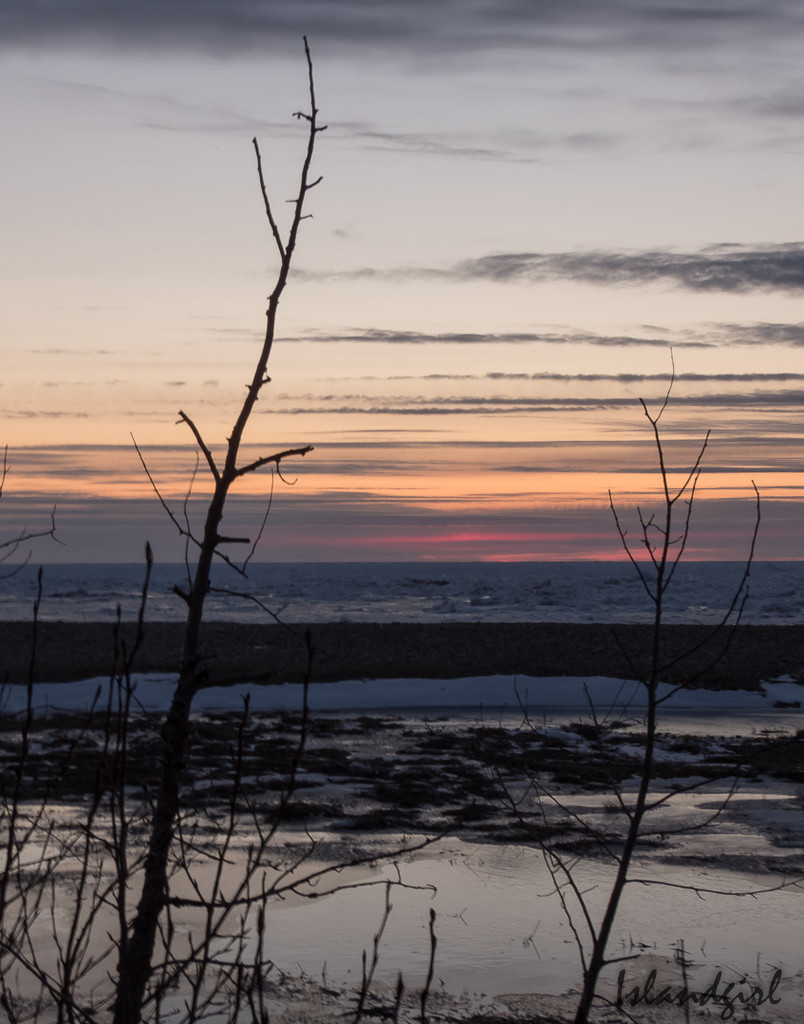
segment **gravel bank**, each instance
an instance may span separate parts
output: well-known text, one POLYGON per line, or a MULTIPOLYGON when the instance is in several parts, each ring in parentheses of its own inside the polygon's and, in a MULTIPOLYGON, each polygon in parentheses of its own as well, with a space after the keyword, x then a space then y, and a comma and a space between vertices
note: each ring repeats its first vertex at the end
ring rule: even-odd
MULTIPOLYGON (((636 625, 515 623, 511 624, 401 624, 317 623, 308 627, 207 623, 203 635, 206 668, 211 684, 253 680, 275 683, 303 680, 308 660, 307 633, 313 645, 312 681, 368 678, 454 678, 488 675, 572 676, 599 675, 633 679, 635 666, 644 666, 650 647, 650 627, 636 625)), ((670 681, 699 675, 700 686, 754 688, 761 680, 804 673, 804 630, 796 626, 744 626, 722 636, 674 665, 663 675, 670 681), (716 659, 729 639, 725 653, 716 659)), ((110 624, 50 622, 38 625, 33 677, 39 681, 58 682, 107 675, 115 663, 115 650, 131 649, 134 627, 125 623, 118 638, 110 624)), ((132 664, 135 672, 169 672, 177 668, 183 627, 175 623, 151 623, 132 664)), ((33 631, 30 622, 0 623, 0 680, 23 683, 28 677, 33 631)), ((681 652, 696 648, 711 634, 708 626, 667 626, 665 633, 666 661, 674 661, 681 652)))

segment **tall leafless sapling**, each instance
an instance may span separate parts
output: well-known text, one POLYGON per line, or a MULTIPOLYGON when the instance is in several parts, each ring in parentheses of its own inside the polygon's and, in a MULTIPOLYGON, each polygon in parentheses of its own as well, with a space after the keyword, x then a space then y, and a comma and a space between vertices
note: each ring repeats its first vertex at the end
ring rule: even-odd
POLYGON ((187 611, 178 682, 164 723, 161 767, 140 894, 133 923, 120 948, 118 990, 114 1024, 134 1024, 140 1020, 142 1002, 151 969, 157 932, 167 904, 169 856, 179 816, 179 794, 193 699, 205 680, 201 653, 201 627, 213 561, 223 555, 222 546, 233 541, 220 533, 226 501, 237 480, 264 467, 279 467, 284 460, 311 452, 310 445, 278 452, 241 464, 240 451, 245 428, 264 387, 268 384, 267 368, 275 336, 280 300, 287 285, 309 194, 321 179, 312 177, 312 163, 317 137, 327 126, 319 124, 311 54, 305 37, 304 44, 308 72, 309 108, 295 115, 307 127, 307 144, 289 226, 283 234, 268 194, 258 141, 253 142, 265 212, 278 255, 278 270, 268 301, 264 339, 242 406, 234 422, 222 462, 218 462, 194 420, 182 410, 178 415, 191 431, 213 480, 213 493, 207 509, 202 535, 196 539, 189 527, 172 518, 182 532, 198 550, 189 589, 181 592, 187 611))
MULTIPOLYGON (((647 563, 636 557, 610 493, 610 504, 622 545, 637 572, 652 608, 651 641, 647 669, 634 672, 643 689, 646 702, 645 734, 636 794, 631 803, 619 799, 627 824, 623 843, 618 852, 616 870, 602 919, 593 929, 591 954, 585 968, 583 985, 576 1013, 575 1024, 586 1024, 601 972, 606 962, 607 947, 622 895, 629 881, 632 864, 649 813, 663 804, 665 798, 651 799, 651 788, 654 782, 656 743, 660 707, 690 680, 660 695, 660 686, 677 659, 667 659, 664 648, 664 601, 689 541, 692 513, 703 460, 709 440, 708 431, 691 466, 678 484, 674 484, 666 461, 665 448, 660 430, 660 421, 667 407, 672 387, 672 380, 658 413, 652 414, 644 400, 640 400, 654 439, 661 488, 660 509, 657 514, 646 515, 639 509, 639 543, 647 555, 647 563)), ((748 583, 760 521, 759 493, 754 485, 756 500, 756 518, 744 570, 725 615, 701 644, 700 649, 717 643, 722 632, 739 622, 748 594, 748 583)), ((716 650, 713 661, 722 656, 722 650, 716 650)))
MULTIPOLYGON (((671 795, 652 792, 656 776, 656 747, 661 707, 680 690, 696 683, 724 654, 734 627, 739 624, 748 594, 748 584, 760 522, 760 497, 755 485, 756 515, 745 565, 724 615, 694 646, 680 654, 666 651, 664 623, 666 598, 690 540, 691 518, 709 435, 708 431, 689 470, 682 472, 679 483, 669 467, 659 423, 668 406, 673 383, 672 379, 658 412, 652 413, 644 401, 640 400, 654 440, 660 483, 659 511, 649 515, 637 509, 639 527, 637 545, 644 551, 645 560, 638 558, 610 492, 610 505, 622 546, 637 573, 652 611, 649 653, 644 667, 623 648, 635 678, 641 685, 646 705, 643 740, 635 794, 629 797, 617 789, 617 801, 625 822, 625 834, 615 853, 615 873, 600 921, 594 922, 580 890, 574 889, 590 934, 591 948, 584 964, 583 981, 574 1024, 587 1024, 602 969, 608 964, 607 950, 623 893, 632 879, 632 869, 639 844, 650 833, 649 816, 667 803, 671 795), (662 683, 694 654, 700 657, 695 671, 681 674, 683 681, 667 690, 660 689, 662 683)), ((568 882, 573 881, 564 861, 548 853, 548 864, 554 872, 563 872, 568 882)), ((680 826, 683 831, 702 827, 703 821, 680 826)), ((718 816, 720 810, 706 815, 707 823, 718 816)), ((690 791, 702 785, 696 781, 685 788, 690 791)))
MULTIPOLYGON (((641 750, 632 765, 627 759, 609 765, 614 803, 607 808, 624 824, 621 832, 610 814, 604 816, 605 825, 598 824, 599 815, 578 812, 533 774, 526 797, 518 798, 507 788, 506 797, 515 814, 539 836, 546 863, 580 953, 583 978, 574 1024, 587 1024, 603 968, 623 958, 610 958, 608 951, 623 894, 630 883, 654 883, 662 881, 635 876, 634 868, 641 844, 676 832, 685 833, 707 827, 721 815, 747 766, 738 758, 715 774, 728 782, 722 801, 699 820, 683 822, 676 827, 655 826, 655 813, 665 807, 675 794, 693 792, 714 781, 712 774, 665 793, 657 790, 657 746, 661 709, 679 690, 700 684, 726 652, 744 610, 760 521, 760 497, 755 485, 756 514, 745 563, 723 616, 692 645, 680 652, 666 643, 665 625, 666 599, 690 540, 692 513, 709 438, 708 432, 687 470, 674 472, 668 463, 660 422, 669 404, 673 378, 657 413, 641 403, 653 437, 660 483, 659 508, 654 514, 637 509, 637 539, 633 543, 610 493, 609 500, 620 541, 639 578, 651 611, 647 656, 639 656, 616 634, 617 641, 629 667, 630 677, 640 685, 645 706, 641 750), (581 879, 582 869, 575 855, 567 853, 567 830, 577 830, 582 841, 612 865, 613 876, 600 917, 594 912, 581 879), (535 824, 522 810, 534 794, 535 824), (636 779, 634 792, 626 789, 619 781, 633 773, 636 779)), ((616 755, 602 741, 605 722, 589 697, 593 720, 582 733, 590 736, 603 766, 616 755)), ((699 885, 680 886, 703 894, 699 885)), ((722 895, 746 895, 724 891, 722 895)))

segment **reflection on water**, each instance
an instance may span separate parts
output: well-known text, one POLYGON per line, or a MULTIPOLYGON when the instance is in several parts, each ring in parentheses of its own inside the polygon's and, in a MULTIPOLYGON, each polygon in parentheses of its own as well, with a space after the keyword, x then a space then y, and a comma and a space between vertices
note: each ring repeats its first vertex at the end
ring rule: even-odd
MULTIPOLYGON (((540 853, 529 848, 471 845, 450 837, 432 851, 399 864, 403 882, 415 888, 394 887, 391 897, 393 909, 382 937, 378 977, 392 984, 401 970, 407 986, 423 985, 430 953, 428 924, 430 907, 437 911, 436 979, 450 992, 498 994, 508 992, 564 993, 579 984, 580 971, 577 947, 540 853)), ((676 945, 682 940, 688 957, 705 972, 717 966, 729 971, 756 972, 757 963, 778 965, 789 978, 802 970, 800 947, 804 892, 796 889, 763 894, 760 899, 709 895, 704 899, 691 892, 660 886, 633 885, 625 893, 610 954, 614 956, 643 953, 672 960, 676 945)), ((274 904, 268 918, 268 948, 278 967, 345 984, 359 982, 362 950, 369 950, 383 914, 385 890, 380 886, 347 890, 311 902, 291 901, 274 904)), ((652 865, 648 874, 670 882, 738 892, 774 883, 772 878, 718 871, 710 865, 691 870, 652 865)), ((575 875, 587 892, 592 912, 601 914, 611 874, 603 864, 588 861, 577 864, 575 875)), ((397 877, 392 864, 362 870, 360 880, 397 877)), ((619 967, 608 969, 614 983, 619 967)))
MULTIPOLYGON (((360 985, 363 950, 371 957, 373 939, 383 918, 387 879, 393 879, 390 916, 380 941, 376 979, 394 985, 400 971, 408 988, 424 986, 430 957, 429 919, 431 907, 436 911, 437 950, 434 985, 450 993, 494 996, 505 993, 563 994, 578 986, 581 972, 577 946, 539 850, 520 846, 474 844, 449 836, 423 852, 335 872, 315 885, 269 901, 264 951, 281 972, 352 991, 360 985)), ((757 978, 776 968, 783 972, 786 1010, 801 995, 792 985, 803 978, 800 947, 804 891, 796 887, 752 896, 716 895, 701 890, 744 892, 780 882, 770 875, 721 871, 717 866, 716 841, 684 849, 701 854, 695 866, 646 861, 632 872, 636 879, 652 878, 683 886, 695 885, 700 891, 636 883, 625 891, 608 955, 640 957, 627 963, 630 978, 642 978, 656 962, 671 971, 674 952, 681 942, 691 963, 690 978, 710 978, 719 969, 732 981, 745 974, 757 978)), ((578 860, 572 871, 594 918, 600 920, 611 879, 611 869, 597 860, 578 860)), ((37 920, 32 935, 46 967, 55 965, 51 927, 59 933, 70 925, 67 905, 37 920)), ((324 835, 317 838, 331 861, 305 860, 298 870, 305 875, 349 855, 341 837, 324 835)), ((200 911, 186 910, 174 918, 177 936, 189 937, 201 924, 200 911)), ((232 848, 227 869, 235 879, 248 852, 232 848)), ((255 934, 256 911, 245 923, 252 936, 241 953, 247 963, 255 934)), ((610 966, 602 984, 612 993, 621 964, 610 966)), ((113 920, 101 915, 99 932, 113 934, 113 920)), ((194 880, 204 888, 206 870, 201 868, 194 880)), ((387 836, 384 847, 391 850, 400 837, 387 836)), ((573 922, 583 932, 580 912, 576 909, 573 922)), ((284 836, 298 846, 299 836, 284 836)))

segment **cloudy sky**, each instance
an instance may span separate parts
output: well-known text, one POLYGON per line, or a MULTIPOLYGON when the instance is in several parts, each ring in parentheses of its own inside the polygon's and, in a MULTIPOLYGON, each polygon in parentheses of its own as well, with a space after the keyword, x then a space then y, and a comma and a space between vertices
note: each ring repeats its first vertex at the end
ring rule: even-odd
MULTIPOLYGON (((39 526, 54 503, 63 545, 36 548, 41 560, 135 560, 149 538, 163 561, 182 557, 179 541, 149 489, 130 440, 133 433, 166 497, 181 509, 194 465, 192 439, 176 413, 187 411, 213 448, 224 442, 260 344, 275 255, 261 200, 250 139, 259 138, 270 190, 281 213, 294 191, 305 139, 294 113, 307 101, 302 35, 310 38, 322 121, 315 171, 324 179, 312 194, 265 392, 247 438, 255 454, 309 442, 317 450, 278 481, 261 558, 322 560, 618 557, 607 494, 610 487, 624 512, 649 503, 657 485, 650 432, 638 399, 660 405, 674 358, 677 380, 663 421, 670 465, 684 468, 711 428, 691 551, 698 558, 739 558, 746 550, 753 517, 752 479, 764 496, 759 558, 804 558, 801 462, 804 365, 804 6, 787 0, 372 0, 143 0, 5 0, 0 10, 1 433, 11 464, 0 509, 5 534, 39 526)), ((250 480, 229 513, 232 528, 250 530, 273 483, 265 476, 250 480)))

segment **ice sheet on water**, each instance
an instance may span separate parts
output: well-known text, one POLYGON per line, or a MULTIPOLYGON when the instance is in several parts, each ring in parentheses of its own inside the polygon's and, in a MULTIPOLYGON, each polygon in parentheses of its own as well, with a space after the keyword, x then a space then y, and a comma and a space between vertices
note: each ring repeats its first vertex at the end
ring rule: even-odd
MULTIPOLYGON (((425 622, 460 621, 621 622, 650 621, 652 611, 640 580, 631 564, 608 562, 531 562, 523 563, 284 563, 251 565, 247 581, 218 566, 207 608, 207 619, 225 621, 263 621, 267 614, 257 606, 227 592, 248 590, 287 622, 425 622)), ((98 621, 113 620, 118 604, 126 620, 136 617, 144 573, 143 565, 81 565, 45 566, 42 620, 98 621)), ((681 565, 664 604, 666 622, 707 623, 717 621, 729 604, 743 570, 742 564, 725 562, 692 562, 681 565)), ((804 562, 764 562, 753 565, 750 580, 750 595, 743 622, 797 624, 804 621, 804 562)), ((183 565, 156 565, 148 600, 148 618, 153 621, 181 620, 184 606, 171 589, 187 580, 183 565)), ((36 573, 30 567, 16 576, 0 581, 0 620, 29 619, 36 589, 36 573)))
MULTIPOLYGON (((310 684, 307 701, 314 712, 417 708, 470 709, 510 708, 520 714, 524 707, 536 713, 548 710, 586 714, 590 698, 600 714, 641 715, 645 708, 645 693, 636 682, 600 677, 557 677, 545 678, 492 676, 448 680, 418 679, 346 680, 341 682, 310 684)), ((761 691, 726 691, 686 690, 676 693, 668 707, 675 712, 718 713, 746 712, 757 720, 760 713, 772 711, 777 700, 790 704, 801 701, 801 686, 792 682, 765 683, 761 691)), ((203 689, 194 698, 195 710, 241 710, 244 696, 249 693, 252 711, 299 710, 303 702, 302 684, 270 686, 241 684, 203 689)), ((97 701, 100 707, 108 702, 109 678, 100 677, 71 683, 36 683, 33 702, 38 710, 86 710, 97 701)), ((164 711, 168 706, 175 684, 175 675, 135 675, 135 704, 146 711, 164 711)), ((0 694, 0 705, 6 713, 19 713, 26 707, 26 686, 7 686, 0 694)), ((772 720, 801 722, 802 710, 793 708, 784 715, 775 710, 772 720)), ((660 698, 671 692, 669 687, 661 684, 660 698)))

